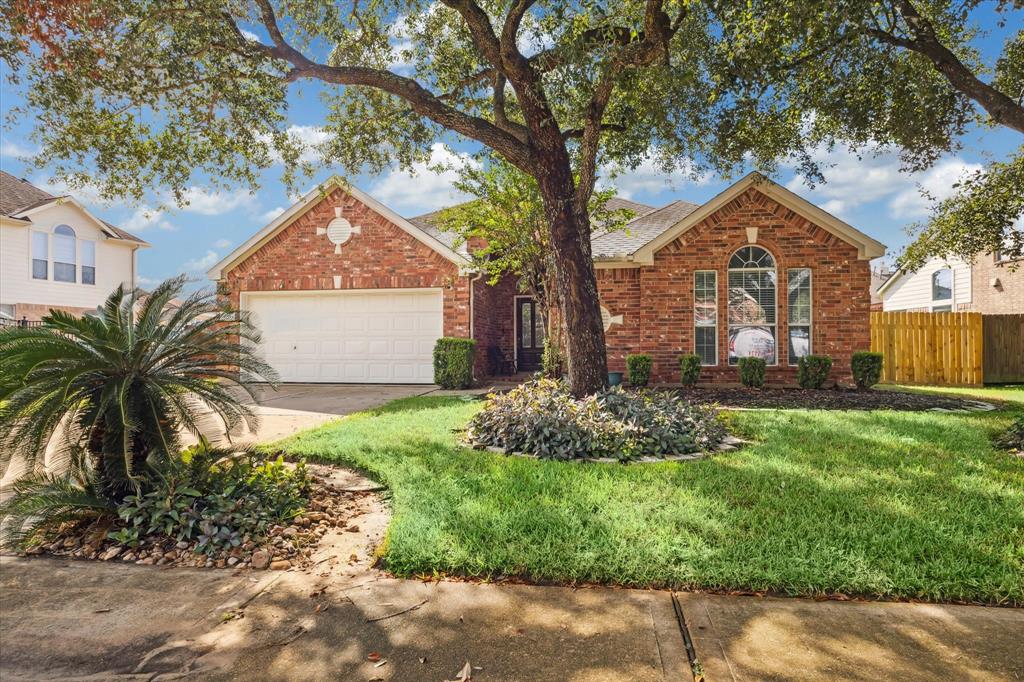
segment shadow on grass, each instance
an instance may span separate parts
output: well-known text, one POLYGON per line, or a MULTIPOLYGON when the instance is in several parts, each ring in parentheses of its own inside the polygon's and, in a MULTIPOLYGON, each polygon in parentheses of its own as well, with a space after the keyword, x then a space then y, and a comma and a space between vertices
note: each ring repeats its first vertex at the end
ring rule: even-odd
POLYGON ((733 427, 759 442, 743 450, 695 462, 628 466, 532 460, 470 450, 457 445, 453 430, 461 427, 476 408, 459 400, 418 398, 403 400, 283 442, 284 451, 354 466, 391 488, 394 513, 384 560, 399 575, 447 573, 486 577, 518 576, 540 581, 589 582, 809 594, 841 593, 896 598, 1024 604, 1024 466, 991 449, 986 434, 999 428, 1007 415, 944 415, 932 413, 779 411, 735 414, 733 427))

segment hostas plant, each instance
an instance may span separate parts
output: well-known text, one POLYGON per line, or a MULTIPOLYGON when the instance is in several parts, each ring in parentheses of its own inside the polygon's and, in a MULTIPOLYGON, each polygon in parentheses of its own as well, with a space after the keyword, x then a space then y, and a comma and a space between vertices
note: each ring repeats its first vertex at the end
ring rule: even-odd
MULTIPOLYGON (((254 398, 252 381, 275 381, 274 371, 252 352, 260 337, 246 315, 220 305, 212 293, 202 291, 184 296, 184 276, 163 282, 148 294, 139 289, 117 288, 95 314, 79 317, 53 310, 39 327, 0 330, 0 465, 5 473, 12 463, 38 476, 48 445, 52 451, 83 451, 97 497, 115 503, 145 487, 150 465, 178 456, 183 429, 200 436, 214 426, 230 431, 243 422, 254 429, 255 417, 245 398, 254 398)), ((20 492, 28 495, 33 486, 25 484, 20 492)))

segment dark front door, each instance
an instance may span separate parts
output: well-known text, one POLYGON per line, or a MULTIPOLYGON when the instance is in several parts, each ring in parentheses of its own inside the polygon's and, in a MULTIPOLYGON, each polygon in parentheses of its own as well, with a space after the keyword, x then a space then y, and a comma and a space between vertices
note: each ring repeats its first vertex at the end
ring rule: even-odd
POLYGON ((543 319, 533 299, 519 297, 516 301, 517 363, 517 371, 524 372, 532 372, 540 369, 545 330, 543 319))

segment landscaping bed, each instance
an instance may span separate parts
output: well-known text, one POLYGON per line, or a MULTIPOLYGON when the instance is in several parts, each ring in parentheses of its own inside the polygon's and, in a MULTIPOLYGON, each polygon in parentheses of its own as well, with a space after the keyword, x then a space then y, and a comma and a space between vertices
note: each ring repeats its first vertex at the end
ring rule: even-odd
POLYGON ((161 533, 149 533, 129 542, 118 541, 117 536, 130 526, 123 520, 106 517, 89 524, 72 524, 26 550, 25 555, 45 554, 70 558, 128 562, 142 565, 281 570, 308 566, 320 540, 333 528, 351 532, 360 532, 359 528, 348 521, 361 512, 361 500, 368 492, 342 490, 327 480, 331 467, 310 465, 308 496, 303 511, 289 520, 271 525, 264 534, 240 536, 237 546, 228 541, 212 548, 196 538, 180 539, 161 533))
POLYGON ((921 393, 915 393, 885 390, 861 390, 837 388, 809 390, 796 388, 761 388, 702 386, 677 389, 677 394, 683 399, 697 403, 717 404, 723 408, 821 409, 830 410, 887 410, 918 411, 935 409, 973 411, 993 408, 990 404, 981 401, 921 393))

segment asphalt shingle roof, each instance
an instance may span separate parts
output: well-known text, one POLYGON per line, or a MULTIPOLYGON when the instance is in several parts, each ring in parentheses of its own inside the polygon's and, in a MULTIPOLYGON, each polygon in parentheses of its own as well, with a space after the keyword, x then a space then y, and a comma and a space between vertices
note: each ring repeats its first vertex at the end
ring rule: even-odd
MULTIPOLYGON (((58 198, 24 180, 4 171, 0 171, 0 214, 10 216, 49 202, 58 198)), ((101 221, 114 234, 115 238, 145 244, 146 242, 140 238, 105 221, 101 221)))
POLYGON ((637 216, 618 229, 596 234, 592 239, 592 252, 594 258, 607 258, 631 254, 666 231, 694 211, 698 209, 700 205, 678 199, 662 207, 637 216))

